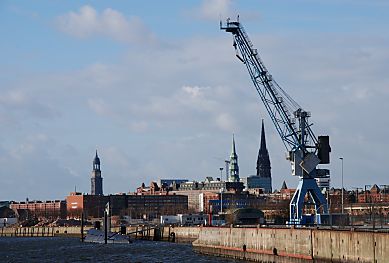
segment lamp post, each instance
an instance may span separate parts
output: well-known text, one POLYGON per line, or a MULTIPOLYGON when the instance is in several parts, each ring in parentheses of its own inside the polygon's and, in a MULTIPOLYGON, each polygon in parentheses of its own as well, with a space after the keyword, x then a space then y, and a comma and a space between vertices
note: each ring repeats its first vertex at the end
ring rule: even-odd
POLYGON ((224 212, 223 211, 223 195, 222 197, 224 189, 223 186, 220 190, 220 213, 224 212))
POLYGON ((342 214, 344 214, 344 193, 343 178, 343 157, 338 158, 341 160, 341 187, 342 187, 341 191, 342 191, 341 193, 342 197, 341 195, 342 201, 341 199, 342 214))
MULTIPOLYGON (((220 212, 222 212, 222 197, 223 187, 221 187, 220 192, 221 196, 220 201, 220 212)), ((223 167, 221 167, 219 168, 221 175, 220 179, 222 183, 223 171, 223 167)))

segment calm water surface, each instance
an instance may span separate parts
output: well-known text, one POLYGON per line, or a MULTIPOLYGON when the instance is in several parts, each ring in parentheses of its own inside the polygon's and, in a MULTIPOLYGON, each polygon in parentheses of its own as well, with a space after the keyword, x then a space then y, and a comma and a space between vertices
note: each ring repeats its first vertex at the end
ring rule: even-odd
POLYGON ((190 244, 180 244, 164 242, 142 241, 136 241, 131 244, 99 244, 81 243, 79 239, 75 238, 13 238, 11 237, 5 238, 0 238, 0 262, 98 262, 169 262, 189 262, 193 263, 198 262, 243 262, 214 257, 206 256, 193 252, 190 244))

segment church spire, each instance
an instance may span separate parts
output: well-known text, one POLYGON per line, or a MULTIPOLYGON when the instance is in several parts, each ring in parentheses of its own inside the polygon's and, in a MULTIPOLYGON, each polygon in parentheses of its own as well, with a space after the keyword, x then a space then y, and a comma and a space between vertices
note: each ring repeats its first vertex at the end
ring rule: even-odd
POLYGON ((267 151, 266 142, 265 134, 264 125, 264 120, 262 119, 261 137, 260 147, 260 151, 263 150, 263 151, 267 151))
POLYGON ((232 147, 231 157, 232 156, 237 156, 236 151, 235 144, 234 135, 233 133, 232 147))
POLYGON ((270 178, 271 176, 271 168, 269 154, 266 145, 266 139, 265 135, 264 122, 262 118, 261 137, 260 146, 258 154, 257 165, 257 176, 270 178))
POLYGON ((238 157, 236 153, 235 142, 234 138, 234 134, 233 133, 232 147, 232 151, 230 157, 230 164, 229 171, 230 169, 229 180, 231 182, 239 182, 239 170, 238 161, 238 157))

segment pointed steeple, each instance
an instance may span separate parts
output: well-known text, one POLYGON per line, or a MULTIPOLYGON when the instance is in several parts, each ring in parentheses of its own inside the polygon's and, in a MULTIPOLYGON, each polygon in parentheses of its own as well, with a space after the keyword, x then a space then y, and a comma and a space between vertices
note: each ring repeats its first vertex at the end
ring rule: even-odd
POLYGON ((260 147, 260 151, 263 150, 263 151, 267 151, 266 142, 265 134, 264 125, 264 120, 262 119, 261 137, 260 147))
POLYGON ((239 182, 239 170, 238 161, 238 157, 236 153, 235 142, 234 138, 234 134, 233 133, 232 148, 232 149, 230 157, 230 165, 229 169, 230 171, 228 181, 233 182, 239 182))
POLYGON ((235 145, 234 134, 233 135, 232 145, 231 158, 233 156, 237 156, 236 151, 235 145))
POLYGON ((266 145, 266 139, 265 135, 264 122, 262 118, 261 136, 260 145, 260 146, 258 154, 257 165, 256 170, 257 168, 257 176, 268 178, 272 177, 271 176, 271 168, 269 154, 266 145))

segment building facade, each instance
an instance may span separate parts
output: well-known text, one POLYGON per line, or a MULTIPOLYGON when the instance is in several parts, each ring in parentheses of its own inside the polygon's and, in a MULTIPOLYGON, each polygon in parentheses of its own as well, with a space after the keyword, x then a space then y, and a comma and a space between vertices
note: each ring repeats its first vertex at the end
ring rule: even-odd
POLYGON ((190 181, 187 179, 159 179, 158 182, 159 187, 161 187, 161 188, 165 186, 166 187, 173 187, 173 185, 179 185, 181 184, 190 181))
POLYGON ((54 220, 59 218, 63 219, 66 218, 66 202, 63 200, 48 200, 46 201, 35 201, 15 202, 11 202, 10 208, 15 211, 24 210, 28 210, 29 217, 39 219, 43 219, 54 220))
POLYGON ((164 194, 166 195, 137 194, 127 195, 128 194, 108 195, 104 196, 100 195, 86 195, 74 192, 67 197, 67 210, 68 218, 81 218, 81 214, 84 213, 85 218, 99 218, 103 217, 105 208, 109 203, 110 214, 113 216, 122 216, 126 215, 135 218, 153 219, 163 215, 168 215, 180 213, 186 213, 188 209, 188 197, 184 195, 164 194))

